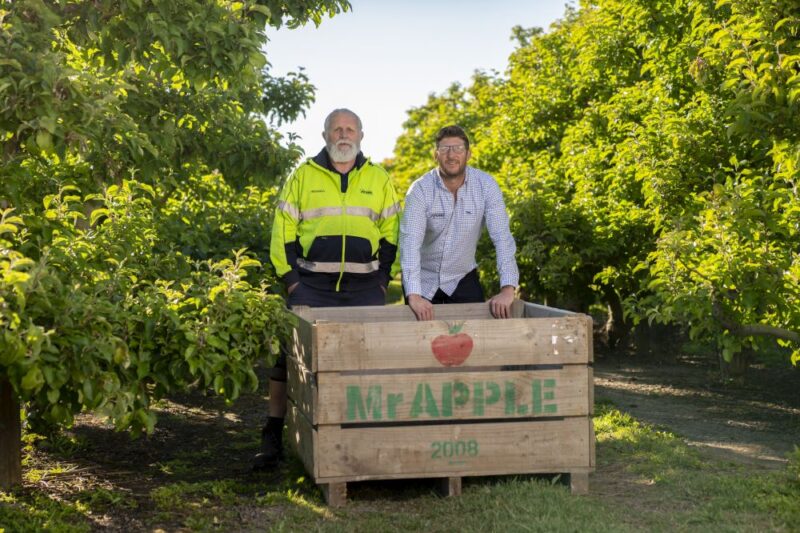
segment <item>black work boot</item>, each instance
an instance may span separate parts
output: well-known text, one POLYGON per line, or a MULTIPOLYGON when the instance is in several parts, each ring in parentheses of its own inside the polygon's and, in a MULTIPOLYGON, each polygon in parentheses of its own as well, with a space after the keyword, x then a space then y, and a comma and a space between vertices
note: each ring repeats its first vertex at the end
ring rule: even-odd
POLYGON ((261 450, 253 457, 253 470, 262 470, 275 467, 283 458, 283 446, 281 437, 282 432, 278 433, 274 432, 267 425, 262 429, 261 438, 261 450))

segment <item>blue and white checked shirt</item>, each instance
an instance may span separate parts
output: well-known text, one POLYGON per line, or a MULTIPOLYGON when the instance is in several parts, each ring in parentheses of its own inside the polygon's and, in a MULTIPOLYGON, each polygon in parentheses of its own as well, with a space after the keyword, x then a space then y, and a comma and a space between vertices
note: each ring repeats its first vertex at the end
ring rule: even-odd
POLYGON ((516 246, 509 228, 509 221, 500 188, 492 176, 467 165, 465 183, 457 190, 457 202, 439 175, 438 168, 432 170, 414 182, 408 190, 400 230, 399 248, 405 294, 418 294, 430 301, 439 288, 449 296, 454 292, 460 280, 477 266, 475 258, 476 248, 484 223, 495 246, 501 287, 508 285, 518 287, 519 273, 515 259, 516 246))

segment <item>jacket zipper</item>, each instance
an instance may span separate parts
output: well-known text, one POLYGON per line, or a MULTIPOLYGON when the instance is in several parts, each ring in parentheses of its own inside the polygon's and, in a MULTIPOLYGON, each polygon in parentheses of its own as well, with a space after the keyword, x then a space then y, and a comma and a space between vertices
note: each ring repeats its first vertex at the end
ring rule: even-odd
MULTIPOLYGON (((342 205, 341 207, 342 227, 342 237, 341 256, 340 271, 336 286, 336 292, 340 292, 340 285, 344 274, 345 266, 346 244, 347 225, 346 206, 346 193, 341 192, 341 176, 339 176, 340 184, 339 182, 339 187, 342 205)), ((348 182, 348 191, 352 183, 348 182)))

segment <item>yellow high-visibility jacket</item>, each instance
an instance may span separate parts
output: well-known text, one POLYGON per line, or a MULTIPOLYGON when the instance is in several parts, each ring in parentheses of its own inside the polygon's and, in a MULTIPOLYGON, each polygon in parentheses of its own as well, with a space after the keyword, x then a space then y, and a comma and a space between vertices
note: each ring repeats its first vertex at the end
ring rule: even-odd
POLYGON ((323 290, 359 290, 381 285, 385 287, 398 268, 396 261, 400 213, 400 205, 389 176, 383 168, 372 163, 359 153, 354 167, 347 176, 345 193, 339 173, 326 167, 328 163, 327 153, 323 150, 319 155, 302 163, 286 182, 280 194, 272 229, 270 252, 271 261, 287 287, 298 281, 323 290))

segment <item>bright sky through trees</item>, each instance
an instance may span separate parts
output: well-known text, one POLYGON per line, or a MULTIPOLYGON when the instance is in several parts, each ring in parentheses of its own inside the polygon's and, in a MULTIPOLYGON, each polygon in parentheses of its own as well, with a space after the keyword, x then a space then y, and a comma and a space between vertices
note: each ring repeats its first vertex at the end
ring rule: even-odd
POLYGON ((503 71, 515 44, 511 39, 511 28, 516 25, 547 28, 554 21, 562 17, 569 0, 496 0, 489 2, 477 0, 413 0, 400 2, 384 0, 351 0, 353 10, 324 21, 318 29, 312 24, 296 30, 284 29, 271 33, 267 51, 274 75, 281 75, 302 66, 316 88, 316 100, 305 117, 279 129, 284 132, 295 132, 302 137, 300 143, 308 155, 314 155, 322 146, 322 124, 327 113, 337 107, 348 107, 359 113, 364 123, 365 137, 362 147, 366 155, 377 161, 392 156, 395 139, 401 132, 407 109, 424 104, 429 93, 441 93, 453 82, 467 84, 476 69, 503 71))

